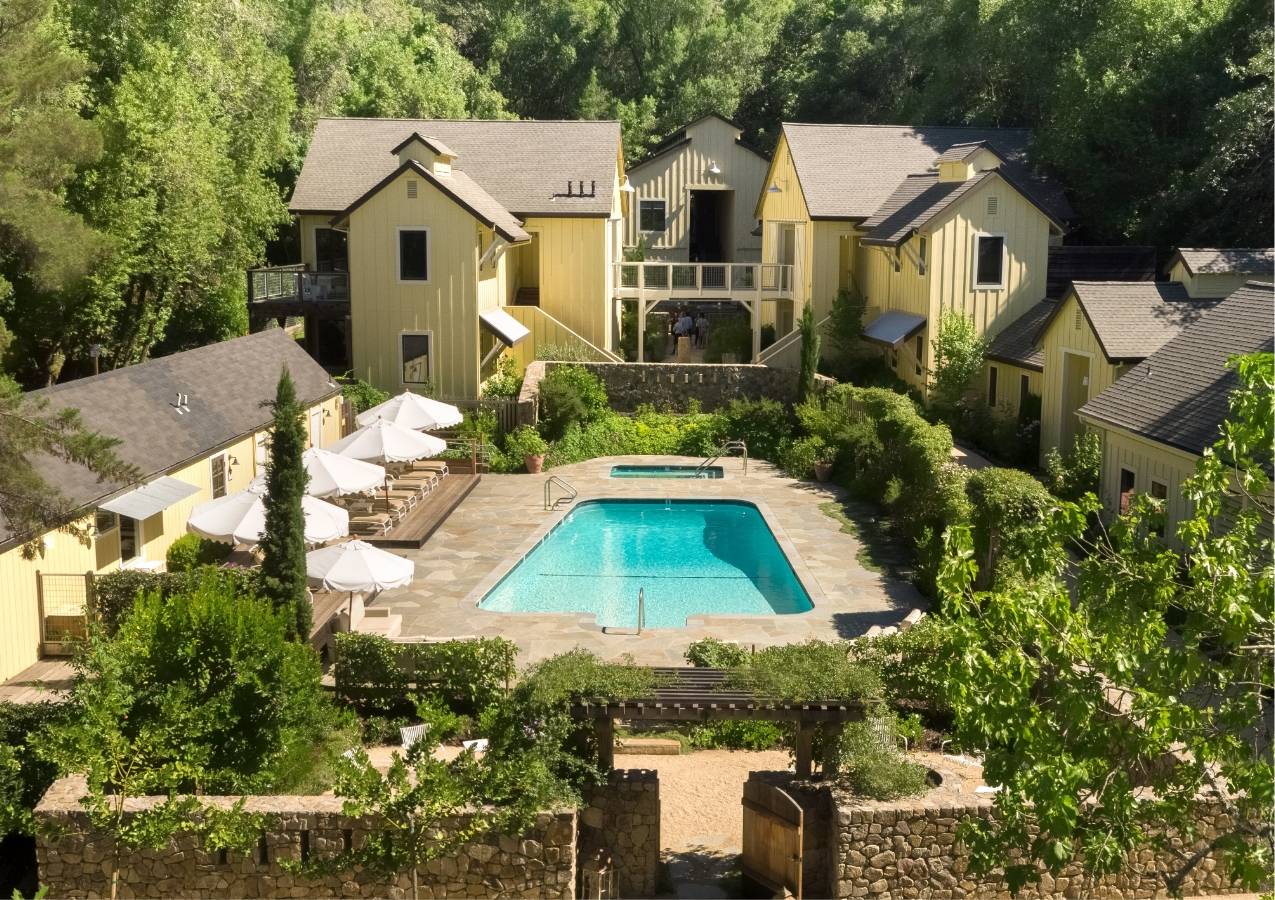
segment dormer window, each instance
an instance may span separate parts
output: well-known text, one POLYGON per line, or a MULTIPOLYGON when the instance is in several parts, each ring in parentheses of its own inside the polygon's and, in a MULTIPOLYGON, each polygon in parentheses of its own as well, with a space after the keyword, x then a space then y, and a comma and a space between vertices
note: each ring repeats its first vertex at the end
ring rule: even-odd
POLYGON ((979 289, 1004 289, 1005 259, 1005 239, 1004 235, 979 234, 975 236, 974 255, 974 288, 979 289))

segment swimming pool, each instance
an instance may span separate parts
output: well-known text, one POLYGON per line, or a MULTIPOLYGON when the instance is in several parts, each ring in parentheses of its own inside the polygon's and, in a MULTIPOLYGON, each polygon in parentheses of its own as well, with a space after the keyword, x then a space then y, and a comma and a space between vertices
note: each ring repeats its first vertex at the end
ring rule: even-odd
POLYGON ((611 478, 669 478, 692 479, 720 479, 724 477, 722 466, 709 466, 701 468, 693 465, 659 465, 621 464, 612 467, 610 473, 611 478))
POLYGON ((756 504, 735 500, 681 500, 607 499, 580 502, 478 602, 481 609, 502 612, 592 613, 601 627, 631 628, 637 625, 637 599, 640 588, 645 594, 645 625, 649 628, 682 628, 690 615, 768 615, 801 613, 813 608, 812 601, 756 504))

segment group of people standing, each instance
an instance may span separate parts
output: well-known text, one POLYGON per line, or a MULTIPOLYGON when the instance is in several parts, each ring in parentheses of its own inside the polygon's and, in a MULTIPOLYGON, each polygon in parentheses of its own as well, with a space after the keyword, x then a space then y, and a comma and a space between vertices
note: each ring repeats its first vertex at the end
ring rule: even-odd
POLYGON ((690 308, 686 306, 672 320, 672 333, 675 341, 681 337, 686 336, 691 338, 692 346, 702 348, 706 345, 709 328, 709 321, 705 313, 701 310, 696 317, 693 317, 690 308))

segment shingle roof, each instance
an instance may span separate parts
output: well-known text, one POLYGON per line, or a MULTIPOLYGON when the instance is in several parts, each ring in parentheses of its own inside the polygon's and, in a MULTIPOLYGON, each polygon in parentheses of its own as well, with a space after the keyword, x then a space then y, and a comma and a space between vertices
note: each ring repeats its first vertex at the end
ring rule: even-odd
POLYGON ((1114 245, 1110 246, 1078 245, 1049 247, 1046 292, 1047 297, 1057 299, 1062 297, 1072 281, 1154 281, 1156 276, 1156 256, 1155 247, 1114 245))
POLYGON ((395 119, 322 119, 318 121, 289 205, 293 212, 336 213, 345 209, 400 166, 393 149, 415 132, 444 143, 457 155, 452 168, 465 172, 505 209, 517 216, 574 214, 588 217, 610 214, 620 141, 618 121, 419 120, 395 119), (596 182, 595 196, 560 196, 568 193, 568 182, 596 182))
MULTIPOLYGON (((85 426, 121 440, 115 452, 149 479, 189 462, 267 425, 271 412, 260 404, 274 398, 276 382, 285 365, 296 384, 298 400, 309 406, 339 391, 328 375, 284 330, 272 329, 30 392, 29 397, 47 399, 50 412, 69 407, 78 409, 85 426), (189 395, 187 413, 178 415, 173 405, 178 392, 189 395)), ((87 505, 119 491, 128 485, 100 481, 85 468, 42 456, 32 462, 43 477, 76 505, 87 505)), ((15 537, 0 517, 0 544, 15 537)))
POLYGON ((986 358, 1039 371, 1044 369, 1044 349, 1036 344, 1035 338, 1042 325, 1052 314, 1058 302, 1051 300, 1045 300, 1037 303, 999 332, 991 341, 985 354, 986 358))
POLYGON ((1259 277, 1264 279, 1270 278, 1275 270, 1275 248, 1179 248, 1169 263, 1170 268, 1180 258, 1192 274, 1239 274, 1259 277))
POLYGON ((1228 414, 1228 396, 1239 385, 1235 374, 1225 367, 1231 355, 1273 351, 1273 320, 1272 285, 1250 283, 1235 292, 1081 408, 1080 415, 1137 433, 1155 441, 1197 454, 1217 442, 1220 425, 1228 414))
MULTIPOLYGON (((1074 282, 1068 294, 1076 297, 1109 362, 1130 362, 1145 359, 1218 303, 1218 298, 1190 298, 1182 284, 1175 282, 1074 282)), ((1038 330, 1036 340, 1040 338, 1066 303, 1058 303, 1038 330)))
POLYGON ((1059 185, 1032 175, 1025 162, 1031 132, 1024 129, 1009 129, 933 126, 844 125, 784 123, 783 132, 812 218, 859 219, 873 215, 907 176, 930 171, 938 157, 955 145, 987 140, 1006 161, 1006 170, 1036 195, 1055 218, 1065 221, 1075 216, 1059 185))
POLYGON ((954 144, 936 158, 936 163, 951 162, 958 162, 966 159, 979 149, 985 148, 996 154, 995 148, 988 141, 981 140, 954 144))
POLYGON ((873 215, 863 221, 862 226, 867 232, 861 243, 872 245, 897 245, 908 239, 914 231, 959 197, 987 179, 990 173, 984 172, 964 182, 940 182, 936 174, 909 175, 873 215))

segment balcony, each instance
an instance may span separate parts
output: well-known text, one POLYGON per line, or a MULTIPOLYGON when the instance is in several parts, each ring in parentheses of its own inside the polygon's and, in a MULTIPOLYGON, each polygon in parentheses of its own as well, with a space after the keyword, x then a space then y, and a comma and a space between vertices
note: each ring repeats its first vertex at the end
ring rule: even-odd
POLYGON ((301 264, 251 269, 247 271, 247 296, 250 315, 257 318, 312 315, 322 318, 343 318, 348 314, 350 299, 349 274, 345 272, 310 272, 301 264))
POLYGON ((615 281, 615 296, 622 299, 640 299, 651 301, 674 299, 735 300, 748 301, 760 299, 791 299, 793 295, 793 265, 745 263, 623 262, 616 264, 615 281))

